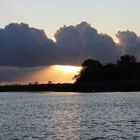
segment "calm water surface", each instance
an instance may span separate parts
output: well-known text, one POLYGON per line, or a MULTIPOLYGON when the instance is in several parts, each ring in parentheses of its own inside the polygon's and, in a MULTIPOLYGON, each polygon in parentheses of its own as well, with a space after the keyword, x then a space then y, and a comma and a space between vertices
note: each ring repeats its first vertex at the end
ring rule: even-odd
POLYGON ((91 140, 89 139, 96 140, 140 140, 140 92, 132 93, 65 93, 45 92, 41 93, 21 92, 16 93, 0 93, 0 140, 91 140))

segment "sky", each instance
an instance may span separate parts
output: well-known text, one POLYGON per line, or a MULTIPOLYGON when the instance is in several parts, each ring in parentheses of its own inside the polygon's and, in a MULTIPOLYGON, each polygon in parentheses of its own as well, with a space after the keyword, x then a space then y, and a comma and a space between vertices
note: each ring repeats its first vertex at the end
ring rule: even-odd
POLYGON ((139 29, 140 21, 140 8, 139 10, 140 1, 138 0, 0 0, 0 27, 2 28, 6 25, 13 22, 19 23, 24 22, 22 23, 27 23, 31 26, 42 29, 44 29, 47 35, 51 38, 53 38, 54 34, 58 28, 62 27, 64 25, 75 25, 83 21, 86 21, 96 28, 97 28, 99 32, 106 33, 114 37, 118 30, 126 30, 128 29, 134 31, 138 34, 140 34, 140 27, 139 29))
POLYGON ((0 72, 0 83, 9 83, 22 82, 26 83, 38 81, 39 83, 50 81, 57 83, 72 82, 72 77, 79 71, 81 63, 88 58, 99 60, 102 64, 109 63, 115 63, 120 56, 125 54, 134 55, 140 61, 140 27, 139 29, 140 21, 140 0, 0 0, 0 72), (75 67, 63 67, 61 66, 77 66, 75 67), (67 69, 71 69, 71 72, 67 69))

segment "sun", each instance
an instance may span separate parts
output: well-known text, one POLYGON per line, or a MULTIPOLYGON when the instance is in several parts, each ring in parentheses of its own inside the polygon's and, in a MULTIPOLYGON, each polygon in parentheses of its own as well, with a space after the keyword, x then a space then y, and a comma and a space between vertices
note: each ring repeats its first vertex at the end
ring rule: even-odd
POLYGON ((72 73, 70 74, 74 73, 74 74, 80 71, 81 67, 76 66, 62 65, 55 65, 55 68, 59 71, 66 73, 72 73))

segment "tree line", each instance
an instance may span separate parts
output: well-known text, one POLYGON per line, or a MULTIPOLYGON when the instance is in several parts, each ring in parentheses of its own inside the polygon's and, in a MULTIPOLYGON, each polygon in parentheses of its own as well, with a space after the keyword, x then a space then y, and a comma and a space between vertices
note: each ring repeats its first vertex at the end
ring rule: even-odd
POLYGON ((76 75, 74 76, 75 82, 75 84, 85 84, 99 82, 108 82, 115 81, 132 80, 140 80, 140 62, 137 62, 135 57, 133 56, 125 55, 120 57, 116 64, 106 64, 104 65, 97 60, 88 59, 83 62, 82 64, 82 68, 80 72, 76 75))

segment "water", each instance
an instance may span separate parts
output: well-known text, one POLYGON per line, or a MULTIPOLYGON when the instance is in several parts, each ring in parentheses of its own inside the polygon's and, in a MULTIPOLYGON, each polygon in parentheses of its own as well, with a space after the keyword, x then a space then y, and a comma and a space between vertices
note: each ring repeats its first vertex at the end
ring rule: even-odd
POLYGON ((140 92, 130 93, 54 93, 56 92, 48 93, 50 92, 36 93, 26 92, 22 93, 18 92, 19 93, 0 93, 0 140, 91 140, 89 139, 96 140, 140 140, 140 92))

